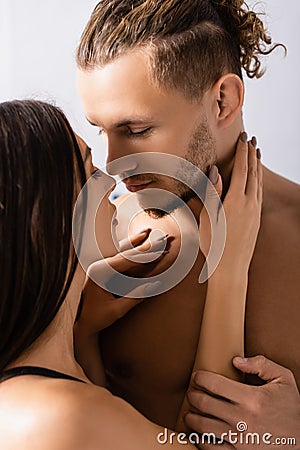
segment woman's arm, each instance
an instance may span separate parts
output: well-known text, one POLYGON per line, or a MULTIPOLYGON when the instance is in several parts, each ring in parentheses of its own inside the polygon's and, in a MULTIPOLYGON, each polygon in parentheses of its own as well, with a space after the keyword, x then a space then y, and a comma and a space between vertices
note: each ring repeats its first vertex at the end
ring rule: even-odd
POLYGON ((117 298, 111 293, 102 288, 88 278, 83 293, 82 304, 82 308, 79 319, 74 325, 74 351, 76 359, 83 369, 88 378, 96 385, 106 387, 106 382, 105 371, 102 363, 101 350, 99 343, 99 332, 112 324, 125 315, 131 309, 143 301, 147 297, 145 289, 149 289, 151 283, 145 283, 129 293, 129 297, 123 297, 117 298), (137 296, 143 298, 135 298, 137 296))
MULTIPOLYGON (((245 309, 248 278, 248 270, 253 253, 260 224, 260 220, 262 200, 262 170, 261 163, 257 158, 256 148, 250 143, 248 144, 239 139, 231 184, 223 205, 227 224, 227 236, 224 251, 219 265, 208 281, 207 293, 198 345, 194 363, 193 372, 200 369, 217 373, 242 382, 241 374, 232 365, 233 356, 244 356, 244 329, 245 309)), ((176 430, 187 430, 183 420, 184 412, 190 408, 185 397, 177 422, 176 430)))
POLYGON ((161 259, 166 254, 163 250, 165 243, 163 238, 150 243, 146 240, 151 230, 149 229, 138 234, 131 238, 129 249, 123 244, 123 251, 112 257, 95 262, 89 267, 80 307, 80 311, 78 319, 74 325, 74 347, 75 357, 91 381, 99 386, 106 386, 105 373, 102 362, 101 351, 98 342, 99 331, 103 330, 124 316, 127 312, 150 296, 153 288, 155 292, 155 283, 143 282, 124 297, 118 297, 102 287, 107 283, 112 274, 111 269, 121 274, 134 271, 136 275, 147 269, 147 262, 157 258, 161 259), (91 280, 98 280, 98 284, 91 280))

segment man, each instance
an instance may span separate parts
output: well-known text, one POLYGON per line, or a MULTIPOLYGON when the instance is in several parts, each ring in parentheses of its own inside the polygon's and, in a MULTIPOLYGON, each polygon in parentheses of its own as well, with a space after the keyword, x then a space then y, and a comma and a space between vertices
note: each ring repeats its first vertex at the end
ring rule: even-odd
MULTIPOLYGON (((242 109, 244 94, 241 69, 245 69, 249 77, 261 76, 259 54, 273 48, 260 19, 240 1, 176 0, 154 1, 104 0, 97 5, 83 34, 77 53, 78 85, 87 119, 101 129, 108 152, 108 163, 135 153, 158 152, 185 158, 206 173, 216 164, 222 176, 225 194, 229 184, 236 143, 243 128, 242 109)), ((300 384, 300 358, 298 317, 300 310, 299 291, 300 243, 299 236, 300 214, 300 187, 264 168, 264 203, 261 227, 249 274, 245 335, 245 352, 248 357, 262 354, 280 366, 261 358, 235 364, 238 369, 248 374, 247 381, 253 385, 270 380, 276 387, 271 392, 230 381, 215 374, 200 373, 194 378, 195 388, 188 399, 200 412, 200 416, 187 415, 187 421, 198 431, 219 431, 218 426, 231 420, 244 420, 254 426, 269 427, 265 432, 289 432, 299 420, 299 395, 294 379, 300 384), (254 412, 249 396, 260 406, 267 397, 268 412, 273 418, 270 423, 265 420, 263 407, 254 412), (219 397, 217 405, 211 406, 212 385, 219 397), (203 413, 216 417, 217 421, 204 422, 203 413), (234 409, 239 398, 242 406, 238 410, 244 417, 239 417, 234 409), (282 385, 287 389, 288 395, 281 395, 282 385), (282 417, 289 421, 285 429, 282 417), (213 429, 204 430, 204 423, 213 429), (208 412, 203 405, 211 405, 208 412)), ((110 386, 113 392, 123 397, 153 421, 174 429, 190 378, 198 342, 206 290, 197 280, 205 258, 200 254, 188 275, 173 289, 140 305, 102 334, 102 351, 110 386)), ((121 174, 129 173, 125 181, 129 190, 140 195, 150 187, 169 190, 186 201, 197 219, 202 205, 188 188, 172 180, 149 173, 131 177, 129 168, 122 165, 122 160, 114 169, 121 174)), ((131 224, 132 231, 140 231, 142 227, 158 228, 172 236, 168 256, 147 275, 160 273, 175 260, 180 247, 179 231, 174 220, 180 212, 157 219, 162 213, 151 207, 147 213, 139 214, 131 224)), ((125 220, 123 205, 129 200, 120 203, 119 219, 125 220)))

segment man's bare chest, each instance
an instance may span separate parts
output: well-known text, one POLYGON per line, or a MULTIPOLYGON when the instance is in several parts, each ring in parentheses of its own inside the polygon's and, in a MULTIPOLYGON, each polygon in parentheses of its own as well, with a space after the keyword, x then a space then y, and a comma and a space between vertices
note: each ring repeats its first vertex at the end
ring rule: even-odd
POLYGON ((249 282, 246 309, 245 334, 245 350, 247 356, 253 356, 258 354, 262 354, 281 365, 289 368, 294 374, 299 387, 300 385, 300 329, 299 325, 300 311, 300 278, 297 274, 296 268, 291 258, 291 266, 290 268, 285 257, 282 261, 270 261, 263 271, 262 264, 255 264, 249 275, 249 282))

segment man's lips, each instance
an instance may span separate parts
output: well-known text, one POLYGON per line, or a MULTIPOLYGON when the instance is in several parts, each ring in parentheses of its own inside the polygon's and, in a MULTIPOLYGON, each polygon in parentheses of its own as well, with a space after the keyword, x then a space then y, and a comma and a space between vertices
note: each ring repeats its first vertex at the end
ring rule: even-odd
POLYGON ((124 181, 125 184, 127 189, 131 192, 136 192, 144 189, 149 186, 152 182, 152 180, 146 181, 133 181, 127 180, 129 181, 124 181))

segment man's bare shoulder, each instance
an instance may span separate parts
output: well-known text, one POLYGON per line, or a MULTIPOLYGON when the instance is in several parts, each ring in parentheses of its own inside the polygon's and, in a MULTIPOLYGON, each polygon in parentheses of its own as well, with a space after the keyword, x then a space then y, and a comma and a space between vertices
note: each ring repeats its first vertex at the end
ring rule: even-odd
POLYGON ((299 232, 300 226, 300 186, 289 180, 264 168, 264 195, 262 217, 261 227, 255 255, 262 261, 269 255, 278 265, 280 260, 285 266, 290 260, 297 264, 299 260, 300 244, 299 232))
POLYGON ((264 172, 265 197, 266 203, 265 201, 266 210, 272 214, 282 215, 284 213, 288 214, 290 218, 293 218, 300 221, 300 185, 290 180, 267 169, 265 169, 264 172))
POLYGON ((300 286, 299 274, 300 260, 300 186, 265 169, 264 182, 264 199, 261 226, 249 273, 246 326, 246 347, 248 355, 254 355, 262 353, 279 364, 289 368, 294 374, 299 385, 300 379, 299 350, 293 343, 299 341, 300 334, 297 320, 300 312, 299 292, 300 286))

